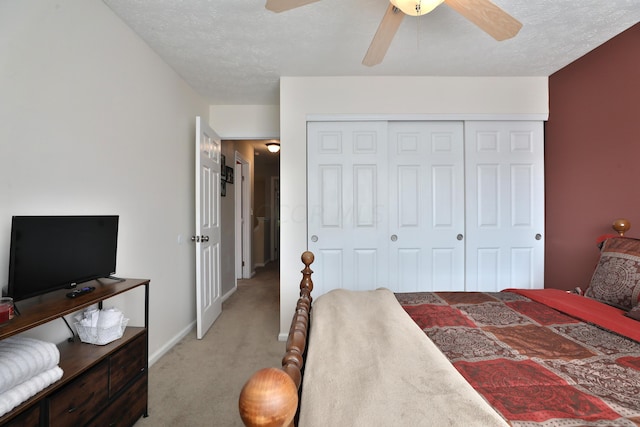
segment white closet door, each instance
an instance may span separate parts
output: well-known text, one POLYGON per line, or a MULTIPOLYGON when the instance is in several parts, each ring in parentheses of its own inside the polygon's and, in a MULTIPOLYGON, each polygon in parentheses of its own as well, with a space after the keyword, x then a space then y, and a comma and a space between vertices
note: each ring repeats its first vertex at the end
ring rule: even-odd
POLYGON ((525 288, 542 288, 544 269, 544 207, 543 122, 483 122, 465 122, 466 190, 467 233, 466 272, 467 278, 466 291, 498 291, 508 287, 525 288))
POLYGON ((334 288, 359 289, 374 289, 381 286, 388 286, 387 177, 387 122, 309 122, 308 128, 308 249, 315 253, 314 270, 314 294, 318 296, 334 288))
POLYGON ((389 248, 390 289, 400 292, 464 290, 464 185, 463 122, 390 122, 389 127, 389 236, 387 240, 389 248))

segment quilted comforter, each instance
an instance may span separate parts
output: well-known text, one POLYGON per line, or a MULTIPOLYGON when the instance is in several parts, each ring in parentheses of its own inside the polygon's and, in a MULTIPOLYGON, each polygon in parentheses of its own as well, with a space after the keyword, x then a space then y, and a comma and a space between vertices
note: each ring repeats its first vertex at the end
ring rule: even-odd
POLYGON ((625 330, 640 332, 640 324, 623 316, 612 318, 602 315, 610 308, 578 308, 576 313, 562 307, 574 305, 577 300, 571 296, 568 304, 562 303, 564 293, 550 295, 534 291, 489 293, 459 292, 414 293, 396 294, 397 299, 409 315, 439 348, 465 378, 511 425, 520 427, 593 426, 640 426, 640 344, 637 337, 623 336, 625 330), (553 308, 530 298, 553 301, 553 308), (611 333, 623 323, 622 331, 611 333), (595 324, 604 318, 604 327, 595 324))

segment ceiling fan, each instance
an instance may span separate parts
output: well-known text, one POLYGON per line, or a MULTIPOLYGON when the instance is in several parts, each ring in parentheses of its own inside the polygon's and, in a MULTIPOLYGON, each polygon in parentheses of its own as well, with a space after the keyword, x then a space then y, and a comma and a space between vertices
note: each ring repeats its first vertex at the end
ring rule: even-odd
MULTIPOLYGON (((494 38, 499 41, 514 37, 523 25, 489 0, 389 0, 390 3, 375 34, 362 63, 367 66, 373 66, 381 63, 405 15, 419 16, 428 13, 443 2, 471 21, 494 38)), ((265 8, 274 12, 281 12, 309 4, 320 0, 267 0, 265 8)))

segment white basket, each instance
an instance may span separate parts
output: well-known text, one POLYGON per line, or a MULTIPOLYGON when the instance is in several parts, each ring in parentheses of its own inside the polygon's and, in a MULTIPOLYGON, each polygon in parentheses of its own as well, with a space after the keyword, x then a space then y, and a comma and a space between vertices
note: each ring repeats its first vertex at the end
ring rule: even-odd
POLYGON ((103 328, 84 326, 78 323, 75 323, 75 327, 82 342, 99 345, 105 345, 122 337, 129 320, 124 317, 120 325, 115 325, 108 328, 103 328))

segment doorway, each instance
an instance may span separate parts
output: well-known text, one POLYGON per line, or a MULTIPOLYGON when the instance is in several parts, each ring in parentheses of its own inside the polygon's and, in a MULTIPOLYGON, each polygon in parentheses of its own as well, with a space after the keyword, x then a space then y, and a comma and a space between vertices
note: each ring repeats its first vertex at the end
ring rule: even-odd
POLYGON ((234 173, 235 177, 234 196, 234 267, 236 280, 248 279, 254 276, 256 267, 260 267, 279 259, 279 230, 280 220, 279 175, 279 153, 268 151, 267 144, 277 142, 277 140, 239 140, 233 141, 234 153, 234 173))

